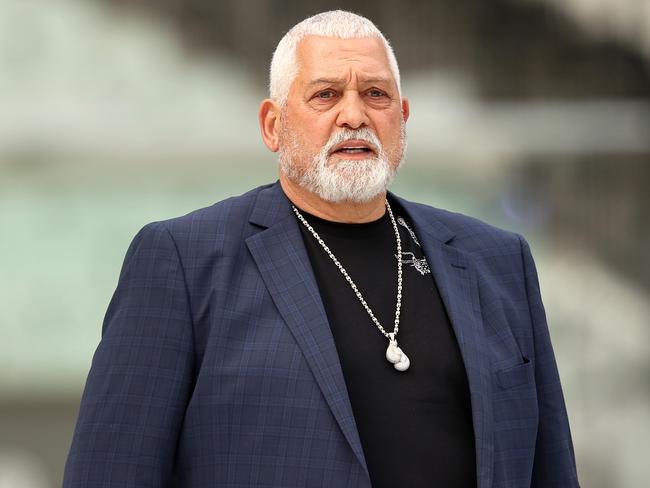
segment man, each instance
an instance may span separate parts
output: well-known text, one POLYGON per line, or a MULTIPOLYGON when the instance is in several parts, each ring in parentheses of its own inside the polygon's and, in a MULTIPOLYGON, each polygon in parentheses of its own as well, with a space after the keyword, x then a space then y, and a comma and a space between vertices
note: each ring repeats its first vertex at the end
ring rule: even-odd
POLYGON ((263 140, 280 158, 280 181, 176 219, 147 225, 135 238, 128 251, 85 390, 64 480, 64 487, 370 487, 578 487, 568 422, 531 254, 523 238, 470 218, 412 203, 385 192, 404 155, 408 101, 401 96, 398 67, 389 44, 370 20, 337 10, 314 16, 295 26, 279 43, 271 64, 271 98, 262 102, 259 117, 263 140))

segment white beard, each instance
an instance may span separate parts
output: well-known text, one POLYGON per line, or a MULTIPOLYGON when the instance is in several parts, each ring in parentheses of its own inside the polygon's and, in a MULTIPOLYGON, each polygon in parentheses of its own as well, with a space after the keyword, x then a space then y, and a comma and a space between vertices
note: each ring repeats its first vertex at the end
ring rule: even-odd
POLYGON ((317 195, 323 200, 336 203, 344 201, 363 203, 371 200, 387 190, 403 160, 404 149, 406 144, 404 124, 402 122, 399 148, 390 155, 385 152, 374 131, 366 127, 356 130, 344 129, 332 135, 319 152, 312 157, 312 163, 307 169, 298 167, 291 161, 302 152, 296 137, 285 133, 288 137, 280 151, 280 168, 284 174, 305 189, 317 195), (378 156, 362 160, 349 160, 329 161, 330 151, 337 145, 352 139, 365 141, 372 145, 378 156), (395 165, 391 164, 391 159, 397 159, 395 165))

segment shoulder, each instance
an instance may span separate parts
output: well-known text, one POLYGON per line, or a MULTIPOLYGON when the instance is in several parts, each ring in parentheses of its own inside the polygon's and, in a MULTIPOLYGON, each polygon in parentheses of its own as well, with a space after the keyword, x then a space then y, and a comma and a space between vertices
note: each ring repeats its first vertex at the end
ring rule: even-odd
POLYGON ((247 237, 247 232, 250 227, 248 223, 251 210, 260 191, 272 185, 265 185, 253 189, 241 195, 231 197, 215 203, 210 206, 198 209, 181 216, 153 222, 146 224, 138 233, 130 246, 136 246, 143 242, 161 241, 166 240, 174 244, 182 255, 192 249, 197 251, 210 249, 219 251, 240 243, 247 237))
POLYGON ((225 199, 215 203, 213 205, 195 210, 184 215, 155 223, 167 228, 172 232, 186 232, 193 228, 205 229, 206 228, 216 228, 225 223, 231 224, 246 223, 252 207, 256 200, 258 193, 272 185, 263 185, 255 188, 243 194, 225 199))
POLYGON ((498 254, 511 253, 519 254, 525 241, 521 235, 515 232, 500 228, 477 218, 460 213, 434 207, 426 204, 412 202, 399 198, 401 204, 414 219, 421 223, 425 223, 429 230, 429 234, 433 234, 441 240, 447 242, 457 249, 478 256, 486 256, 498 254))

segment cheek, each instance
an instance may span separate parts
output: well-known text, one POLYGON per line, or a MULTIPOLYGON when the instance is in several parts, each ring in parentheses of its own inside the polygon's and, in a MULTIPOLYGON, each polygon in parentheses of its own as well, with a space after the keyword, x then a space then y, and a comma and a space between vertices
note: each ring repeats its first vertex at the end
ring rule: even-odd
POLYGON ((314 156, 320 152, 323 144, 319 143, 319 138, 316 130, 305 124, 301 125, 300 120, 294 119, 291 124, 288 124, 283 132, 282 143, 285 149, 289 153, 293 165, 298 168, 306 168, 310 166, 314 156))
POLYGON ((397 113, 391 110, 385 110, 383 111, 376 111, 371 115, 370 120, 373 127, 377 133, 388 139, 393 139, 399 136, 399 133, 401 118, 397 113))
POLYGON ((288 132, 293 135, 299 150, 313 155, 318 154, 333 134, 339 130, 336 124, 335 112, 315 113, 305 110, 295 110, 289 117, 290 122, 287 127, 288 132))
POLYGON ((385 139, 391 143, 389 144, 395 145, 399 144, 401 137, 401 131, 402 129, 401 120, 391 120, 390 123, 386 124, 385 129, 385 139))
POLYGON ((299 138, 302 144, 301 149, 314 155, 320 152, 323 147, 328 141, 333 132, 330 128, 312 124, 311 126, 306 124, 298 129, 300 134, 299 138))

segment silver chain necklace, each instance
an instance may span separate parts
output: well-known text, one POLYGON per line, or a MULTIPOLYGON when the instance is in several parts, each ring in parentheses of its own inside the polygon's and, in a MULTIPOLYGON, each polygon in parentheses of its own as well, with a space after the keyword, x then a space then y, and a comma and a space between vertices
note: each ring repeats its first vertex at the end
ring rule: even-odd
POLYGON ((317 241, 323 248, 335 264, 351 287, 373 322, 384 336, 390 341, 386 351, 386 359, 393 364, 394 368, 399 371, 406 371, 410 365, 410 361, 406 354, 398 346, 396 338, 398 333, 401 307, 402 289, 402 262, 401 241, 398 228, 391 208, 387 200, 385 203, 391 220, 396 239, 398 263, 397 280, 397 295, 394 325, 394 331, 389 333, 384 329, 370 308, 355 284, 345 269, 319 235, 301 214, 296 207, 292 205, 292 209, 298 218, 311 233, 317 241))

